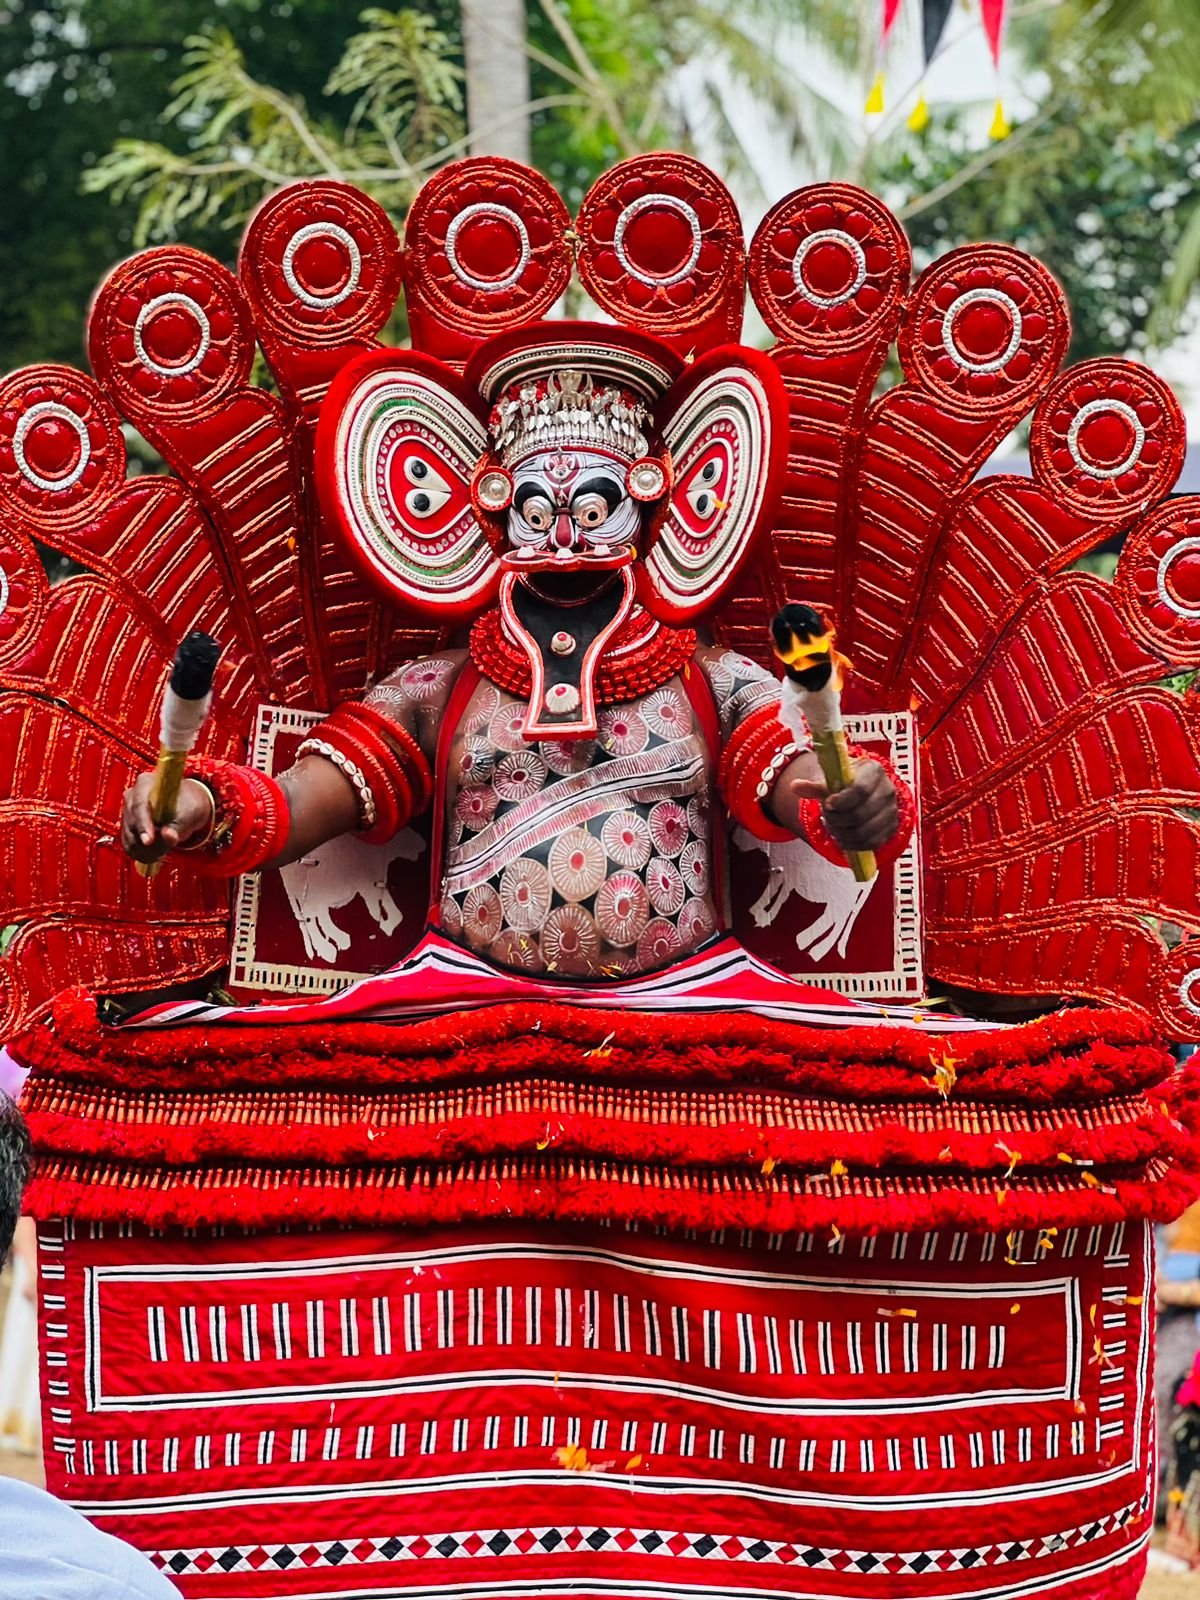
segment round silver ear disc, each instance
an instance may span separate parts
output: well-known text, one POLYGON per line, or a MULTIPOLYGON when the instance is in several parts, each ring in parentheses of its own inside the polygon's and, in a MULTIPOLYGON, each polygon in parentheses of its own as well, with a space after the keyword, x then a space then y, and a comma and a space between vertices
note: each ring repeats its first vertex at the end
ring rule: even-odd
POLYGON ((632 497, 640 501, 649 501, 659 498, 666 489, 666 473, 661 463, 652 459, 645 459, 633 464, 629 471, 627 481, 629 491, 632 497))
POLYGON ((482 474, 476 483, 476 495, 479 505, 487 511, 496 512, 505 510, 511 502, 512 494, 512 483, 507 473, 499 469, 488 471, 482 474))

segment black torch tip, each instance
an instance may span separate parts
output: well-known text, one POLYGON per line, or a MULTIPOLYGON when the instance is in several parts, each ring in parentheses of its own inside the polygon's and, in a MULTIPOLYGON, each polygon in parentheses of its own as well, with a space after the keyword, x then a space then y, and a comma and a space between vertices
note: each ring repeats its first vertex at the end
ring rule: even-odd
POLYGON ((786 676, 810 693, 825 689, 833 673, 832 628, 822 613, 810 605, 792 602, 782 607, 772 620, 771 630, 774 652, 783 665, 786 676))
POLYGON ((180 698, 186 700, 200 700, 211 691, 216 668, 222 650, 216 640, 206 633, 198 630, 188 634, 178 647, 170 677, 170 688, 180 698))
POLYGON ((830 631, 828 622, 818 610, 805 603, 789 602, 778 611, 772 620, 771 629, 776 650, 781 652, 793 649, 793 640, 804 642, 825 636, 830 631))

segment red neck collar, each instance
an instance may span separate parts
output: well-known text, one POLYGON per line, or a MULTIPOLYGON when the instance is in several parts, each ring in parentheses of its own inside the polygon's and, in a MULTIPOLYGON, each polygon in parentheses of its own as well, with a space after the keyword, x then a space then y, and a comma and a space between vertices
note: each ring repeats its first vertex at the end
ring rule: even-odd
MULTIPOLYGON (((695 630, 668 628, 637 606, 626 621, 615 632, 596 669, 596 700, 601 706, 626 703, 652 691, 680 672, 696 650, 695 630)), ((481 674, 499 687, 522 699, 528 699, 532 685, 532 672, 526 655, 506 634, 498 607, 483 614, 472 627, 469 642, 470 657, 481 674)))

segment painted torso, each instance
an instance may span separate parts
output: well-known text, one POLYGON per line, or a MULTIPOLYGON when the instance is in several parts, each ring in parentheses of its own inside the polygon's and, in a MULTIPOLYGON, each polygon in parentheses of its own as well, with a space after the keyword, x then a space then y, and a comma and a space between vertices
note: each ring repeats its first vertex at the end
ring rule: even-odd
MULTIPOLYGON (((503 966, 542 973, 603 978, 655 970, 698 948, 722 926, 722 891, 714 878, 715 830, 725 825, 715 794, 714 750, 679 676, 634 700, 600 710, 596 739, 529 743, 522 737, 525 703, 485 679, 478 681, 450 736, 441 803, 445 807, 440 918, 445 931, 503 966)), ((701 693, 712 697, 722 738, 741 715, 778 690, 775 681, 752 663, 727 651, 701 650, 688 670, 704 674, 701 693)), ((460 661, 435 659, 412 664, 381 694, 409 696, 425 738, 433 734, 460 661)))
POLYGON ((521 738, 524 704, 485 681, 476 688, 454 737, 446 778, 446 846, 441 913, 445 930, 506 966, 573 976, 607 977, 658 968, 704 942, 719 926, 712 872, 712 772, 702 730, 678 678, 640 699, 601 711, 596 740, 527 743, 521 738))

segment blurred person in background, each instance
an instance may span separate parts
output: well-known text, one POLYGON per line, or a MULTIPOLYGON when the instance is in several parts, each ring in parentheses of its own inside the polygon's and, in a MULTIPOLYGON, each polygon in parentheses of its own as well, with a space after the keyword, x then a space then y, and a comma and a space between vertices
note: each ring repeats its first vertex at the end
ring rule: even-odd
MULTIPOLYGON (((0 1447, 35 1456, 40 1446, 40 1412, 37 1362, 36 1273, 36 1229, 32 1218, 19 1219, 11 1248, 8 1300, 0 1324, 0 1447)), ((27 1071, 4 1049, 0 1047, 0 1096, 18 1099, 27 1071)))

